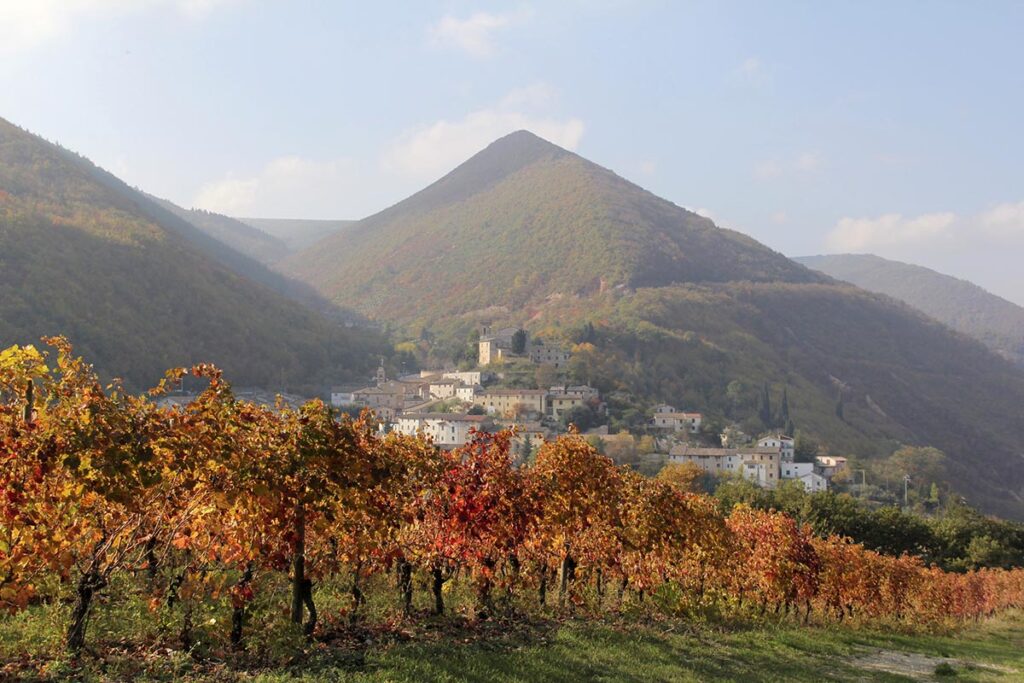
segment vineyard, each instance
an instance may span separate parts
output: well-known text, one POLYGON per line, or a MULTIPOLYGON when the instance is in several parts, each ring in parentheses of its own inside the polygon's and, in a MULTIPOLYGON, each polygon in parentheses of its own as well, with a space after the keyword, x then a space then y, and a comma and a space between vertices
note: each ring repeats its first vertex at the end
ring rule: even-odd
POLYGON ((252 638, 278 628, 312 640, 378 619, 392 623, 424 620, 458 611, 472 622, 530 618, 538 614, 664 613, 680 616, 711 613, 776 618, 794 625, 832 623, 899 629, 942 630, 1024 606, 1024 571, 988 569, 956 574, 925 565, 917 556, 883 556, 841 537, 818 537, 782 513, 742 506, 723 511, 715 500, 615 466, 574 433, 545 444, 526 467, 513 464, 510 432, 480 434, 466 447, 446 453, 421 439, 379 433, 371 416, 340 418, 318 400, 297 409, 272 409, 237 400, 217 369, 207 366, 173 370, 161 385, 144 396, 127 393, 116 384, 104 387, 65 340, 54 338, 52 357, 31 347, 13 347, 0 354, 0 609, 11 614, 60 604, 63 647, 72 655, 88 647, 91 624, 114 604, 141 604, 163 639, 187 650, 198 638, 224 652, 243 652, 252 638), (188 406, 161 408, 153 401, 187 372, 205 379, 208 388, 188 406))

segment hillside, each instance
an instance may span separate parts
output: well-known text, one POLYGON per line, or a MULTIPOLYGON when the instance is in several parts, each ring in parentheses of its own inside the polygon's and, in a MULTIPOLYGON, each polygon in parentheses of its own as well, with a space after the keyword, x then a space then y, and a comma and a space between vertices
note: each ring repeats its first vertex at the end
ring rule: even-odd
POLYGON ((844 254, 802 257, 795 260, 809 267, 862 288, 898 299, 955 329, 978 340, 1004 357, 1024 366, 1024 308, 991 293, 972 283, 922 267, 869 255, 844 254))
POLYGON ((714 421, 750 421, 762 383, 771 383, 776 403, 786 386, 796 427, 824 440, 836 452, 865 457, 887 456, 901 443, 932 445, 949 454, 954 485, 977 506, 1009 516, 1024 517, 1024 463, 1020 444, 1024 443, 1024 373, 983 347, 898 302, 835 281, 787 259, 755 241, 662 200, 610 172, 525 132, 501 139, 418 194, 285 261, 283 267, 313 284, 328 298, 404 328, 411 337, 430 338, 436 346, 457 351, 482 323, 526 325, 536 334, 576 345, 570 378, 628 395, 635 409, 623 411, 621 420, 643 424, 643 409, 661 401, 704 412, 714 421))
POLYGON ((289 253, 289 248, 284 241, 255 227, 233 218, 212 212, 198 209, 185 209, 167 200, 148 195, 150 199, 215 239, 242 254, 263 264, 271 264, 285 257, 289 253))
POLYGON ((357 222, 351 220, 287 219, 252 218, 238 218, 237 220, 274 237, 282 241, 289 251, 297 251, 308 247, 334 233, 340 233, 357 222))
POLYGON ((592 383, 606 394, 616 391, 705 412, 714 420, 756 423, 757 393, 764 380, 771 383, 773 405, 778 408, 783 386, 787 390, 791 414, 797 429, 823 439, 836 452, 869 458, 887 455, 901 443, 937 446, 951 457, 952 486, 987 511, 1018 518, 1024 516, 1019 497, 1024 480, 1021 463, 1024 423, 1019 408, 1024 398, 1024 374, 979 344, 910 309, 846 284, 731 283, 644 288, 625 295, 610 294, 554 304, 537 313, 531 326, 535 332, 576 342, 571 372, 573 380, 592 383), (840 392, 844 403, 841 417, 835 412, 840 392))
POLYGON ((281 269, 311 283, 332 300, 346 303, 370 316, 409 322, 494 306, 519 307, 544 300, 547 296, 585 294, 623 287, 659 286, 676 282, 755 281, 817 282, 826 279, 739 233, 717 228, 711 221, 657 197, 601 167, 522 130, 502 138, 423 191, 282 261, 281 269))
POLYGON ((107 376, 118 375, 137 386, 155 382, 167 367, 203 361, 219 364, 236 384, 314 389, 325 383, 363 374, 380 341, 365 332, 348 330, 273 290, 308 292, 308 287, 293 283, 213 239, 91 163, 0 119, 0 346, 38 342, 40 335, 64 334, 107 376))

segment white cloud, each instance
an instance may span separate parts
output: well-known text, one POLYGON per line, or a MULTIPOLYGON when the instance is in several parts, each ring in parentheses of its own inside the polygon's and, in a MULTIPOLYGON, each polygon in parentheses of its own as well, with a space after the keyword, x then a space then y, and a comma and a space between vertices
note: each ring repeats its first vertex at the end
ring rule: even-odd
POLYGON ((822 168, 823 162, 821 155, 816 152, 805 152, 790 160, 780 161, 775 159, 762 161, 755 164, 753 171, 754 177, 759 180, 768 180, 775 179, 794 172, 809 174, 817 172, 822 168))
POLYGON ((754 177, 760 180, 764 180, 776 178, 782 175, 783 171, 782 165, 774 161, 763 161, 755 165, 754 170, 754 177))
POLYGON ((176 0, 173 2, 181 13, 190 18, 195 19, 201 19, 223 6, 231 4, 235 4, 243 0, 176 0))
POLYGON ((195 19, 201 18, 217 7, 237 0, 0 0, 0 52, 13 53, 34 48, 67 34, 80 22, 92 18, 107 18, 161 6, 169 7, 187 17, 195 19))
POLYGON ((733 81, 749 86, 753 86, 759 88, 772 85, 771 71, 758 57, 750 56, 733 69, 731 76, 733 81))
POLYGON ((900 249, 937 248, 941 250, 975 250, 979 248, 999 249, 1009 245, 1017 246, 1024 244, 1024 201, 1002 203, 978 214, 964 216, 949 212, 936 212, 909 218, 895 212, 874 218, 842 218, 826 237, 826 247, 834 251, 871 251, 897 253, 900 249))
POLYGON ((871 218, 842 218, 826 236, 824 247, 829 252, 865 252, 930 267, 942 272, 965 278, 1022 305, 1022 281, 1016 263, 1024 245, 1024 201, 1003 203, 975 214, 961 215, 950 212, 936 212, 909 217, 894 213, 871 218))
POLYGON ((1024 237, 1024 202, 1001 204, 981 214, 978 222, 983 230, 994 237, 1015 239, 1024 237))
POLYGON ((231 174, 219 180, 209 182, 201 188, 194 201, 196 207, 234 216, 298 217, 310 216, 319 217, 331 216, 348 217, 345 207, 339 205, 339 196, 360 195, 354 188, 361 182, 356 164, 348 159, 319 161, 295 156, 285 156, 271 161, 254 174, 243 176, 231 174))
POLYGON ((950 212, 924 214, 916 217, 905 217, 897 213, 886 214, 876 218, 842 218, 826 238, 826 244, 830 250, 842 252, 859 252, 883 250, 890 247, 911 246, 933 243, 938 240, 948 240, 954 236, 953 228, 957 218, 955 214, 950 212))
POLYGON ((736 74, 749 78, 755 78, 764 72, 764 68, 763 65, 759 59, 755 57, 747 57, 735 70, 736 74))
POLYGON ((554 91, 546 85, 535 85, 508 93, 496 105, 474 111, 457 120, 441 120, 408 130, 397 138, 384 153, 382 163, 385 170, 419 178, 431 178, 449 170, 503 135, 525 128, 555 144, 571 150, 576 149, 585 129, 583 121, 577 118, 557 118, 541 112, 554 98, 554 91))
POLYGON ((821 165, 821 159, 818 153, 814 152, 807 152, 799 156, 795 162, 795 166, 797 170, 809 172, 818 170, 821 165))
POLYGON ((448 14, 427 28, 428 40, 432 45, 459 49, 474 57, 483 58, 492 56, 497 50, 495 33, 500 30, 524 22, 532 16, 532 11, 528 7, 516 12, 501 14, 478 12, 464 19, 460 19, 448 14))
POLYGON ((557 99, 558 94, 556 89, 546 83, 538 82, 521 88, 513 89, 502 98, 498 106, 503 109, 512 109, 525 108, 534 109, 547 107, 557 99))

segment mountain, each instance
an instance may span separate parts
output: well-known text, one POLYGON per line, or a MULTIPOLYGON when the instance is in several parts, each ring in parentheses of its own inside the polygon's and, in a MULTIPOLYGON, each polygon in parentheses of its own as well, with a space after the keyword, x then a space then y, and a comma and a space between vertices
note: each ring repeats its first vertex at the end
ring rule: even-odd
POLYGON ((795 260, 809 267, 873 292, 881 293, 904 302, 960 332, 977 339, 997 353, 1024 367, 1024 308, 993 294, 970 282, 936 272, 930 269, 866 254, 860 255, 844 254, 802 257, 795 260))
POLYGON ((315 285, 326 297, 404 330, 415 349, 431 344, 430 354, 469 358, 478 325, 526 325, 533 335, 572 346, 569 380, 594 384, 608 397, 617 427, 643 427, 648 409, 660 402, 704 412, 710 423, 740 422, 749 432, 766 429, 757 419, 757 399, 766 382, 777 410, 785 389, 795 428, 825 442, 834 452, 868 459, 889 456, 901 444, 931 445, 947 452, 952 484, 975 504, 994 513, 1024 519, 1024 373, 982 346, 901 303, 837 281, 794 262, 751 239, 657 197, 609 171, 523 131, 501 139, 419 193, 287 259, 279 267, 315 285))
POLYGON ((328 382, 364 375, 382 342, 370 332, 345 328, 274 289, 308 290, 223 245, 90 162, 0 119, 0 346, 38 342, 42 335, 64 334, 106 376, 118 375, 137 388, 150 385, 169 367, 200 362, 215 362, 239 385, 314 390, 328 382))
POLYGON ((599 166, 522 130, 499 140, 423 191, 282 261, 281 269, 314 285, 330 299, 349 302, 367 315, 395 320, 429 319, 495 305, 517 307, 554 295, 575 295, 620 288, 659 286, 675 282, 754 281, 818 282, 826 279, 739 233, 718 228, 708 219, 660 199, 599 166))
POLYGON ((322 239, 334 233, 340 233, 357 221, 349 220, 285 219, 250 218, 239 218, 238 221, 271 235, 282 241, 290 251, 296 251, 307 248, 322 239))
POLYGON ((255 227, 233 218, 212 212, 199 209, 185 209, 167 200, 147 195, 152 200, 216 240, 236 251, 263 264, 271 264, 285 257, 291 251, 284 241, 255 227))

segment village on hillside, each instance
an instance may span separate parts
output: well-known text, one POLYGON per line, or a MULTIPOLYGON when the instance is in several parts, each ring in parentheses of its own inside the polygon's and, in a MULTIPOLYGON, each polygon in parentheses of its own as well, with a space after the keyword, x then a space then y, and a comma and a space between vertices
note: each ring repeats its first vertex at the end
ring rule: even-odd
POLYGON ((573 424, 600 451, 653 473, 665 465, 687 465, 711 476, 736 475, 770 490, 786 480, 798 481, 808 493, 828 490, 837 474, 847 475, 847 458, 816 454, 798 463, 793 435, 772 431, 753 437, 732 426, 719 432, 710 428, 702 413, 666 404, 653 407, 642 429, 609 433, 608 424, 589 425, 607 413, 607 405, 596 388, 583 384, 560 383, 543 386, 507 386, 506 369, 517 363, 550 369, 549 377, 561 377, 573 354, 568 348, 531 338, 523 328, 490 329, 484 326, 479 337, 476 368, 471 370, 425 370, 391 379, 382 362, 370 384, 333 387, 329 396, 332 406, 355 414, 364 409, 373 410, 382 430, 426 437, 442 449, 455 449, 470 441, 474 431, 516 430, 515 453, 520 462, 528 461, 541 443, 566 432, 573 424))

